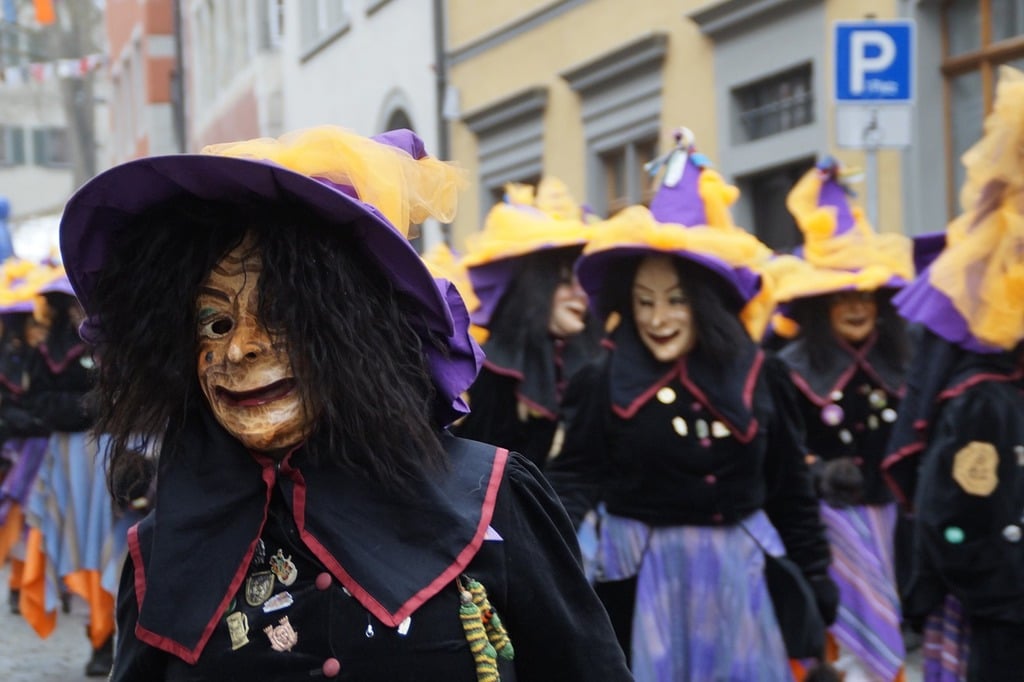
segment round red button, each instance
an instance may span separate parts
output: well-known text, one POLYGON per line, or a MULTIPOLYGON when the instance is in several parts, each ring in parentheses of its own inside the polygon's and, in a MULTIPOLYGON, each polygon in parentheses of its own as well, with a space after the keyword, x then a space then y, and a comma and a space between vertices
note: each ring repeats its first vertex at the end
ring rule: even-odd
POLYGON ((315 585, 317 589, 322 591, 327 589, 331 586, 332 582, 332 577, 328 572, 323 572, 318 574, 315 580, 315 585))
POLYGON ((717 481, 717 477, 713 474, 709 474, 704 477, 704 480, 707 484, 712 485, 716 483, 717 481))
POLYGON ((336 677, 340 672, 341 666, 339 660, 332 657, 325 661, 322 666, 322 671, 325 677, 330 678, 336 677))

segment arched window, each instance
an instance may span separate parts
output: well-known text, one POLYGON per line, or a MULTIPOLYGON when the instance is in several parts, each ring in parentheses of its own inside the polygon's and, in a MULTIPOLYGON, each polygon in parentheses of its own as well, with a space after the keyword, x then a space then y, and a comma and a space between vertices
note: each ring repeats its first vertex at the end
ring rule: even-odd
POLYGON ((399 108, 393 111, 387 119, 386 130, 393 130, 401 128, 406 128, 410 130, 414 130, 412 123, 409 117, 403 109, 399 108))

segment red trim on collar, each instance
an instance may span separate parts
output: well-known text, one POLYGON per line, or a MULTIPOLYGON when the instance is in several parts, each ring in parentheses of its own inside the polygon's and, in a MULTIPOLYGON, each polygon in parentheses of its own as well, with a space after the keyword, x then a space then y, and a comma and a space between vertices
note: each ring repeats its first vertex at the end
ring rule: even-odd
POLYGON ((517 370, 501 367, 487 360, 484 359, 483 366, 492 372, 499 375, 516 379, 522 381, 525 376, 517 370))
MULTIPOLYGON (((680 378, 681 382, 711 414, 724 424, 738 441, 745 444, 750 442, 756 436, 758 428, 758 422, 756 418, 752 418, 745 432, 741 432, 739 428, 724 417, 711 403, 699 387, 690 380, 686 371, 686 365, 684 361, 681 365, 680 378)), ((748 409, 752 406, 750 402, 758 373, 763 362, 764 352, 758 349, 744 382, 743 399, 745 405, 748 409)))
POLYGON ((758 350, 749 372, 744 386, 743 397, 744 405, 749 409, 752 405, 753 395, 756 385, 756 381, 765 357, 764 351, 758 350))
MULTIPOLYGON (((251 453, 263 466, 262 477, 266 485, 266 497, 261 524, 234 576, 221 602, 208 623, 195 647, 191 649, 170 638, 154 633, 137 623, 135 631, 137 637, 140 641, 171 654, 192 665, 197 662, 216 626, 240 587, 245 577, 266 523, 269 504, 276 476, 275 462, 267 456, 251 453)), ((140 596, 145 594, 145 575, 136 531, 134 540, 129 530, 129 546, 136 569, 136 594, 141 612, 142 600, 140 596), (140 591, 139 576, 142 571, 142 583, 140 591)), ((286 466, 287 461, 298 446, 295 446, 281 461, 282 467, 286 466)))
POLYGON ((0 373, 0 383, 14 394, 17 395, 21 395, 25 392, 25 388, 21 385, 14 382, 4 374, 0 373))
POLYGON ((38 348, 52 374, 61 374, 68 366, 72 361, 83 355, 87 349, 86 344, 78 344, 72 347, 61 361, 57 362, 50 355, 47 345, 43 343, 38 348))
POLYGON ((819 407, 823 407, 833 402, 830 396, 834 391, 842 391, 855 374, 860 364, 856 359, 849 366, 837 379, 835 383, 828 391, 827 395, 823 397, 816 394, 803 377, 795 371, 791 369, 789 373, 794 383, 807 399, 819 407))
POLYGON ((1024 370, 1018 369, 1011 374, 985 373, 974 374, 959 384, 950 388, 943 390, 939 395, 937 401, 947 400, 957 397, 970 388, 974 386, 987 381, 1000 382, 1007 382, 1020 380, 1024 375, 1024 370))
MULTIPOLYGON (((719 413, 701 390, 689 377, 686 370, 686 356, 683 356, 669 372, 643 392, 626 409, 613 404, 612 409, 620 418, 629 419, 662 388, 678 375, 680 382, 714 417, 726 425, 735 438, 742 443, 749 443, 757 433, 758 421, 752 418, 745 433, 719 413)), ((752 404, 753 393, 765 355, 763 351, 758 349, 744 382, 742 397, 745 406, 749 409, 752 404)))
POLYGON ((625 408, 613 404, 612 409, 619 416, 625 419, 629 419, 635 416, 636 412, 657 393, 658 390, 666 385, 678 374, 682 374, 682 367, 684 360, 681 359, 660 379, 655 382, 636 398, 625 408))
POLYGON ((497 448, 477 528, 472 539, 458 554, 452 564, 432 581, 411 597, 392 614, 349 575, 334 556, 313 536, 305 529, 305 495, 306 487, 301 472, 289 469, 287 473, 295 483, 293 502, 295 519, 302 541, 324 565, 366 609, 387 626, 396 627, 460 574, 479 551, 493 516, 498 490, 500 486, 509 454, 507 449, 497 448))
POLYGON ((851 356, 852 362, 838 377, 833 386, 823 395, 816 394, 807 381, 793 369, 789 369, 790 376, 797 387, 808 400, 819 407, 823 407, 833 402, 830 396, 834 391, 843 391, 856 372, 859 367, 877 383, 888 392, 902 398, 905 393, 905 386, 891 387, 878 373, 867 359, 867 355, 871 351, 878 339, 877 332, 873 332, 866 342, 859 348, 855 348, 843 339, 835 337, 837 344, 851 356))
POLYGON ((902 460, 923 450, 925 446, 925 442, 923 436, 919 440, 906 445, 884 458, 881 464, 882 475, 891 491, 892 491, 900 504, 906 508, 912 507, 911 501, 907 499, 902 490, 896 483, 889 472, 889 469, 894 466, 902 460))
POLYGON ((537 416, 542 417, 550 421, 556 421, 558 416, 546 408, 526 397, 517 391, 515 394, 517 400, 526 404, 528 408, 538 413, 537 416))

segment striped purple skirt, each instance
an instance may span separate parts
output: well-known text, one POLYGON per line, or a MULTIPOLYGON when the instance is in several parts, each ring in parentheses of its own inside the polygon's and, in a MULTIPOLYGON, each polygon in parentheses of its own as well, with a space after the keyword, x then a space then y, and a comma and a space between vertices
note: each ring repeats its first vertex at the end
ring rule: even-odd
POLYGON ((944 603, 927 617, 923 646, 923 682, 966 682, 967 676, 969 629, 964 619, 960 602, 953 595, 946 595, 944 603))
POLYGON ((11 468, 0 487, 0 525, 5 523, 12 504, 25 505, 41 466, 47 445, 47 438, 16 438, 6 441, 3 445, 3 456, 12 462, 11 468))
POLYGON ((716 527, 692 526, 652 527, 632 519, 603 514, 599 523, 594 568, 597 581, 614 581, 637 577, 637 590, 631 642, 631 666, 637 682, 704 682, 708 681, 791 682, 793 678, 764 577, 764 555, 751 534, 770 552, 782 554, 782 541, 761 510, 744 520, 744 526, 716 527))
POLYGON ((839 587, 840 603, 837 618, 830 630, 843 651, 853 654, 864 669, 878 682, 893 682, 903 667, 906 655, 901 629, 901 613, 893 566, 893 542, 896 519, 895 504, 876 506, 854 506, 838 509, 822 503, 821 510, 833 554, 830 575, 839 587))

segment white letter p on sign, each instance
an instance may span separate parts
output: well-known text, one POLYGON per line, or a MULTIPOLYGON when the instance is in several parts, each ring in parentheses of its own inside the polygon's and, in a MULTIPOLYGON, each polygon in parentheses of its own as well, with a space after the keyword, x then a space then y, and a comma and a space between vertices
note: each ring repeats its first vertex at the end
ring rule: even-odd
POLYGON ((896 55, 896 47, 892 38, 886 32, 871 30, 860 30, 852 32, 850 39, 850 92, 854 94, 861 94, 865 91, 866 79, 867 74, 884 71, 893 61, 896 55), (871 56, 866 55, 869 47, 877 48, 878 54, 871 56))

